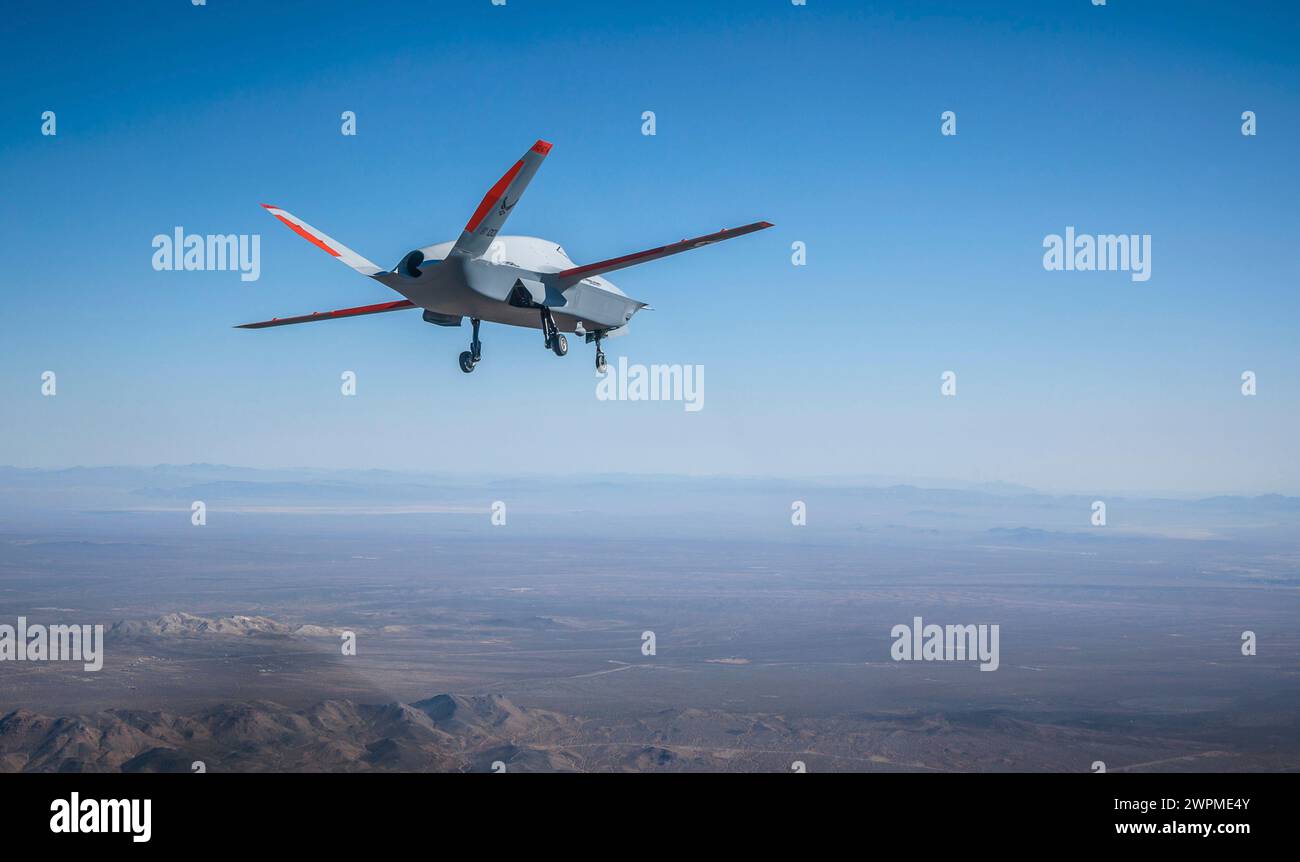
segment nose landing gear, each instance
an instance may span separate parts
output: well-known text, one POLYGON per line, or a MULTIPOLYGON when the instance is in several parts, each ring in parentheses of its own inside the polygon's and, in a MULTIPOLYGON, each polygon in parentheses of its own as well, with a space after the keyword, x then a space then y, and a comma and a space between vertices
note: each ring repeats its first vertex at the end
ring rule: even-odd
POLYGON ((481 321, 471 317, 472 333, 471 350, 460 353, 459 362, 462 372, 471 373, 481 358, 481 343, 479 339, 479 329, 481 321))

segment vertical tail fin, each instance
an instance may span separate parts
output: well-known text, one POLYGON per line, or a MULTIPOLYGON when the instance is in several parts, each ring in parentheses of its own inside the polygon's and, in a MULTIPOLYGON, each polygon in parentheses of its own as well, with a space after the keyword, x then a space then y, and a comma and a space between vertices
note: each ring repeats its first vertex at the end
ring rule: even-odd
POLYGON ((261 204, 266 210, 296 233, 361 274, 371 277, 375 277, 387 271, 281 208, 267 204, 261 204))
POLYGON ((471 217, 452 251, 478 257, 486 253, 511 212, 552 147, 550 143, 539 139, 522 158, 516 162, 486 194, 471 217))

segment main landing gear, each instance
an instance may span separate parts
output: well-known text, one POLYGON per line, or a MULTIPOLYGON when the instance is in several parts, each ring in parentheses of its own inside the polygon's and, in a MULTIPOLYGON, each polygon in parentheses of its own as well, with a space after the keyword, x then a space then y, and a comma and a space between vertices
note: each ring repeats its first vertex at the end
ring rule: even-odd
MULTIPOLYGON (((560 333, 548 308, 541 307, 541 318, 545 347, 559 357, 567 355, 568 343, 566 336, 560 333)), ((470 374, 481 359, 481 343, 479 337, 481 319, 471 318, 472 330, 472 339, 470 349, 459 354, 459 364, 462 371, 470 374)), ((599 372, 604 373, 608 366, 599 342, 605 333, 599 331, 593 335, 597 345, 596 367, 599 372)), ((593 334, 588 333, 587 340, 592 340, 593 334)))
POLYGON ((479 337, 480 320, 471 318, 472 332, 471 350, 460 353, 459 362, 461 370, 466 373, 472 372, 481 358, 481 344, 479 337))
POLYGON ((592 335, 596 345, 596 350, 595 365, 597 373, 604 374, 608 368, 607 360, 600 343, 605 333, 602 331, 595 331, 592 335))
POLYGON ((567 355, 568 345, 565 335, 559 332, 548 307, 541 306, 541 318, 545 341, 545 347, 553 351, 555 355, 561 357, 567 355))

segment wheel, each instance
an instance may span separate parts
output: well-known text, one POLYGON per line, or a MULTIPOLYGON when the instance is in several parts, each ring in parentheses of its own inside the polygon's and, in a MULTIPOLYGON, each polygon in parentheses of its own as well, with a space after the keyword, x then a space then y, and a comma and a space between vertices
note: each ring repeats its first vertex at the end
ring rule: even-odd
POLYGON ((552 348, 556 356, 566 356, 568 348, 566 336, 558 332, 553 338, 552 343, 552 348))
POLYGON ((466 373, 470 373, 475 369, 476 362, 471 351, 463 351, 459 357, 459 362, 461 370, 466 373))
POLYGON ((597 372, 603 374, 607 371, 608 367, 607 359, 603 353, 599 353, 596 357, 596 368, 597 372))

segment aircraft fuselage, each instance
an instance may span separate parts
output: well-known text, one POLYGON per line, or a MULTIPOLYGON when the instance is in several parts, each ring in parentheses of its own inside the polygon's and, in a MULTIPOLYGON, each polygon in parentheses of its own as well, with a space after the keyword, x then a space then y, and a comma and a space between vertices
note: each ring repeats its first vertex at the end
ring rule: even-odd
POLYGON ((629 298, 605 278, 593 275, 561 290, 552 275, 575 266, 559 244, 539 238, 522 236, 501 236, 494 239, 488 254, 477 259, 453 253, 454 242, 439 243, 419 250, 425 258, 416 277, 396 271, 377 278, 425 310, 447 317, 468 317, 496 323, 540 329, 542 324, 537 305, 548 307, 560 331, 575 332, 580 322, 586 331, 609 330, 625 325, 645 304, 629 298))

